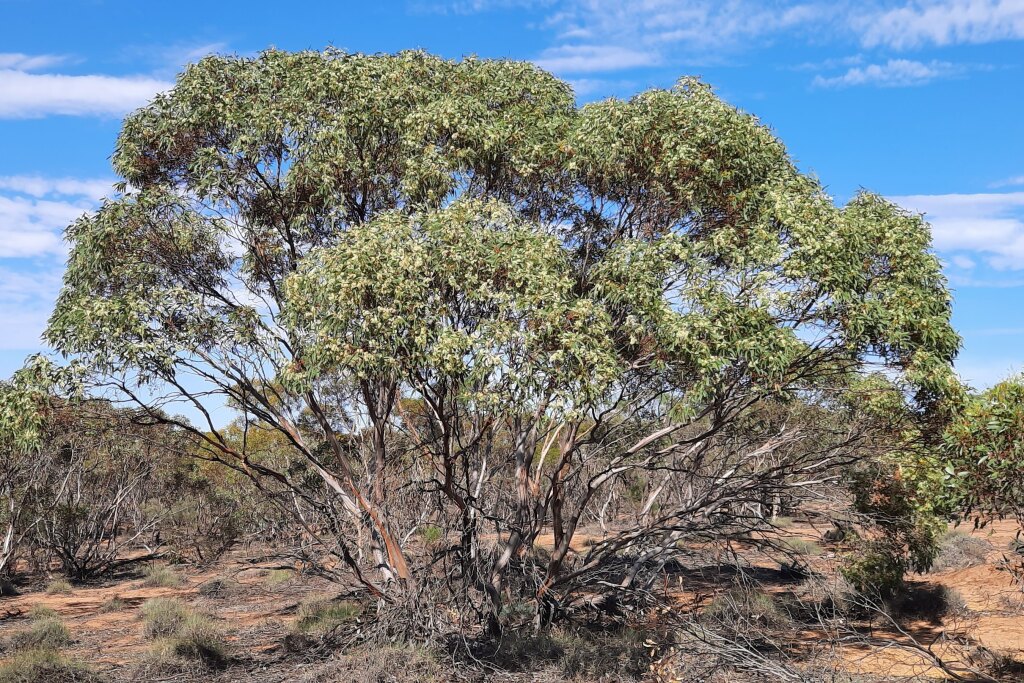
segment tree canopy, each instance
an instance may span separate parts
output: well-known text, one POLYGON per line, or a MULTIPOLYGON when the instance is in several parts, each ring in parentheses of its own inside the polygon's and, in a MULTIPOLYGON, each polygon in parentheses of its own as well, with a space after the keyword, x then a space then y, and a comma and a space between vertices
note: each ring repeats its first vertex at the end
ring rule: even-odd
POLYGON ((838 208, 814 179, 800 172, 769 129, 721 100, 703 82, 684 78, 675 87, 576 107, 570 86, 528 63, 469 59, 456 63, 415 51, 389 55, 268 51, 254 58, 209 57, 185 70, 175 87, 126 119, 113 156, 123 192, 67 229, 72 248, 64 284, 46 336, 56 348, 88 365, 108 389, 202 438, 208 455, 265 484, 299 492, 295 505, 339 509, 333 523, 310 530, 341 563, 380 596, 409 595, 434 579, 436 567, 410 566, 403 547, 430 510, 457 539, 453 562, 468 592, 485 596, 492 622, 498 618, 511 572, 545 527, 555 532, 555 550, 522 589, 537 600, 569 604, 585 581, 627 588, 685 534, 706 533, 716 514, 822 481, 869 443, 873 421, 795 420, 796 414, 870 414, 848 400, 864 386, 857 376, 875 370, 887 373, 905 410, 923 426, 961 399, 951 365, 960 341, 950 325, 950 297, 924 220, 866 191, 838 208), (645 476, 644 522, 612 533, 581 557, 569 558, 573 533, 629 476, 645 476), (322 486, 313 490, 294 470, 251 455, 210 411, 219 401, 237 408, 240 429, 274 431, 322 486), (168 417, 163 407, 188 403, 206 424, 168 417), (358 559, 363 527, 370 530, 372 563, 358 559), (479 542, 485 524, 500 538, 494 549, 479 542))

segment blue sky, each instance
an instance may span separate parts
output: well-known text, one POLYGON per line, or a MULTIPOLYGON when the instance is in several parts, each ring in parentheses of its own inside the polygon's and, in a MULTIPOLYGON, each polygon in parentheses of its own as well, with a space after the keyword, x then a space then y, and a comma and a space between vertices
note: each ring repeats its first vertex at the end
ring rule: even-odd
POLYGON ((0 0, 0 329, 0 377, 15 370, 27 354, 41 349, 38 338, 58 289, 66 251, 60 230, 110 189, 109 157, 123 115, 169 85, 182 65, 210 52, 252 54, 270 46, 295 50, 330 46, 369 53, 421 48, 452 58, 470 54, 533 60, 572 83, 581 102, 670 85, 682 75, 699 75, 715 86, 721 97, 758 116, 776 131, 802 169, 819 177, 839 203, 864 186, 929 216, 935 243, 955 292, 955 322, 966 342, 957 368, 975 386, 988 386, 1024 364, 1024 162, 1024 0, 865 0, 861 2, 758 0, 425 0, 334 3, 149 2, 0 0))

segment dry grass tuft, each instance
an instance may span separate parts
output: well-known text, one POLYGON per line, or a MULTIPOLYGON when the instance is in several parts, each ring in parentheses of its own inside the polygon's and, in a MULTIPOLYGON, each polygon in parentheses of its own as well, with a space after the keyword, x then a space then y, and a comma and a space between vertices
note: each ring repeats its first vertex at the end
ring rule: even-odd
POLYGON ((66 579, 54 579, 48 583, 45 589, 46 593, 50 595, 63 595, 70 594, 74 588, 66 579))
POLYGON ((182 582, 181 578, 176 572, 166 565, 150 565, 145 569, 144 576, 143 585, 147 587, 154 587, 175 588, 180 586, 182 582))
POLYGON ((52 649, 32 649, 19 652, 0 666, 0 683, 102 683, 103 679, 81 664, 70 660, 52 649))

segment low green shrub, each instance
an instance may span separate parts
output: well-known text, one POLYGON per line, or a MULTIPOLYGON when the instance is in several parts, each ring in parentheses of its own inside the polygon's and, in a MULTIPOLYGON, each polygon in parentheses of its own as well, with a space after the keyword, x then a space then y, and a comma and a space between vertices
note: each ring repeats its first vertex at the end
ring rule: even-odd
POLYGON ((150 565, 145 569, 144 576, 143 585, 147 587, 154 587, 175 588, 180 586, 182 582, 181 578, 176 572, 166 565, 150 565))
POLYGON ((102 683, 104 679, 95 674, 86 666, 68 659, 53 649, 30 649, 17 652, 8 660, 0 665, 0 683, 102 683))
POLYGON ((324 599, 303 602, 299 607, 295 630, 300 633, 316 635, 321 635, 330 631, 341 624, 355 620, 362 612, 362 607, 357 603, 349 601, 339 601, 324 599))
POLYGON ((50 595, 69 594, 73 591, 73 587, 66 579, 54 579, 48 583, 45 589, 46 593, 50 595))
POLYGON ((144 635, 151 639, 166 637, 175 633, 194 612, 182 600, 175 598, 153 598, 143 603, 141 607, 141 614, 144 624, 144 635))
POLYGON ((32 624, 26 629, 15 633, 10 639, 10 647, 15 650, 46 649, 55 650, 67 645, 71 642, 70 632, 61 620, 53 616, 41 616, 33 619, 32 624))
POLYGON ((221 666, 227 659, 227 643, 214 623, 207 617, 197 613, 180 600, 172 598, 158 598, 149 600, 141 606, 144 623, 144 635, 154 641, 150 649, 148 663, 151 667, 172 669, 187 668, 197 664, 209 667, 221 666))

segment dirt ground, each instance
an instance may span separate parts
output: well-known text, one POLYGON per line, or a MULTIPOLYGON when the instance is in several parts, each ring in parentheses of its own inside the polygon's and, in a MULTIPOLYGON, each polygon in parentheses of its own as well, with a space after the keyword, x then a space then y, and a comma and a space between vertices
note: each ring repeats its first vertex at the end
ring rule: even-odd
MULTIPOLYGON (((281 562, 237 550, 203 571, 178 570, 183 580, 177 588, 146 587, 143 578, 129 576, 92 586, 77 586, 68 594, 47 594, 42 585, 22 587, 21 595, 0 598, 0 644, 29 624, 32 608, 43 607, 57 611, 75 641, 62 651, 70 658, 85 663, 111 681, 287 681, 303 679, 324 661, 292 652, 284 645, 302 601, 335 595, 340 591, 323 579, 294 573, 282 581, 281 562), (160 672, 146 670, 146 653, 150 645, 143 632, 139 606, 149 598, 177 596, 216 621, 231 645, 232 665, 218 672, 160 672), (213 595, 207 590, 214 579, 224 581, 227 589, 213 595), (125 603, 119 611, 107 611, 104 606, 116 597, 125 603)), ((1008 521, 980 530, 960 529, 990 542, 991 550, 983 565, 912 576, 914 586, 926 594, 943 586, 961 596, 966 607, 952 616, 902 622, 903 633, 894 624, 874 623, 866 640, 829 649, 828 654, 846 672, 865 681, 945 679, 945 675, 935 666, 935 657, 954 665, 975 663, 980 652, 1024 660, 1024 597, 998 565, 1016 533, 1016 526, 1008 521)), ((725 572, 680 574, 664 587, 675 596, 681 609, 695 609, 729 586, 725 572)), ((793 647, 824 640, 822 633, 793 633, 793 647)), ((791 534, 821 540, 816 530, 795 525, 791 534)), ((580 535, 579 550, 599 534, 580 535)), ((826 547, 817 562, 827 563, 832 555, 826 547)), ((770 570, 765 566, 767 588, 772 591, 770 570)), ((0 651, 0 662, 11 654, 0 651)))

